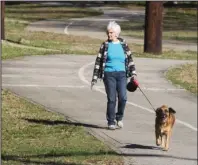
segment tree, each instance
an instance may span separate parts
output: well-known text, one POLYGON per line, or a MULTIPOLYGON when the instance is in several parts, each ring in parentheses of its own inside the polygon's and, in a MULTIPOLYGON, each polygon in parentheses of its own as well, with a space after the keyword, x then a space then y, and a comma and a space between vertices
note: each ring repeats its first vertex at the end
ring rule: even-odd
POLYGON ((149 53, 157 54, 161 54, 162 52, 162 31, 163 13, 163 2, 161 1, 147 1, 146 4, 145 21, 145 25, 144 44, 144 52, 149 53))
POLYGON ((5 38, 4 24, 4 18, 5 14, 4 16, 5 6, 5 2, 3 1, 1 1, 1 40, 4 40, 5 38))

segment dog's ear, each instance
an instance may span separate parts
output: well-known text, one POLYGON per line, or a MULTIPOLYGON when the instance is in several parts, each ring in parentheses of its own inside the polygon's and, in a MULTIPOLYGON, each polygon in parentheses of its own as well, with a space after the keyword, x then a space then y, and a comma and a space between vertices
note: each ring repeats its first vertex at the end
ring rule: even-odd
POLYGON ((171 113, 175 114, 176 112, 173 108, 169 107, 169 113, 171 113))

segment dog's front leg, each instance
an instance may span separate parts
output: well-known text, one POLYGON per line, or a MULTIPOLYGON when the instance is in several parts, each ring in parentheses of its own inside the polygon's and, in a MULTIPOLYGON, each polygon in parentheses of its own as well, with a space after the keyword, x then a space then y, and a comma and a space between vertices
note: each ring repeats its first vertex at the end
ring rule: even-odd
POLYGON ((166 144, 167 135, 163 133, 162 136, 162 148, 164 151, 166 144))
POLYGON ((156 130, 155 132, 156 136, 156 145, 159 146, 161 145, 161 141, 162 139, 160 135, 160 131, 156 130))
POLYGON ((164 151, 168 151, 169 147, 170 138, 171 134, 171 132, 168 132, 166 136, 166 140, 165 144, 164 151))

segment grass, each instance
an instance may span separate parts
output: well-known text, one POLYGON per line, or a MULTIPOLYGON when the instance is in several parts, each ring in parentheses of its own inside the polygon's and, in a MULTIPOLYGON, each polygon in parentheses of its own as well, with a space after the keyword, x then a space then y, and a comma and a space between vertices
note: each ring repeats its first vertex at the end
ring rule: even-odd
POLYGON ((23 34, 24 35, 26 34, 24 33, 28 33, 24 31, 24 29, 28 24, 28 22, 22 22, 18 20, 11 20, 6 17, 5 20, 5 38, 8 40, 12 40, 10 41, 17 42, 17 44, 20 40, 23 34))
POLYGON ((167 78, 173 82, 173 84, 179 85, 185 89, 197 95, 197 63, 193 64, 185 64, 175 68, 171 68, 171 69, 167 71, 166 76, 167 78))
POLYGON ((5 17, 5 39, 10 40, 15 42, 19 42, 23 36, 27 35, 30 32, 24 31, 24 29, 29 23, 42 20, 51 19, 62 20, 66 20, 70 18, 76 18, 94 16, 103 14, 102 13, 102 12, 97 10, 89 9, 88 8, 84 9, 79 7, 74 7, 58 6, 44 5, 36 3, 19 3, 21 4, 10 5, 6 5, 5 12, 6 12, 5 17))
MULTIPOLYGON (((32 46, 42 48, 60 50, 55 54, 77 54, 92 55, 96 55, 99 49, 100 43, 101 45, 102 40, 98 39, 94 39, 87 36, 79 36, 65 35, 53 33, 45 32, 28 32, 24 30, 27 23, 12 20, 11 22, 8 18, 6 21, 6 36, 7 40, 23 45, 32 46)), ((143 53, 143 46, 136 44, 128 44, 134 53, 134 57, 162 58, 177 59, 188 59, 197 60, 197 52, 191 51, 180 51, 164 50, 162 55, 155 55, 143 53)), ((52 54, 55 52, 47 50, 43 51, 32 49, 26 49, 22 51, 26 53, 21 53, 22 49, 14 51, 15 47, 13 45, 9 51, 9 46, 5 46, 3 43, 3 48, 2 55, 3 59, 11 58, 19 56, 23 56, 29 54, 36 55, 43 54, 52 54)))
POLYGON ((61 51, 61 53, 70 54, 86 54, 90 55, 92 54, 96 54, 96 51, 100 45, 102 41, 98 40, 95 40, 91 38, 87 37, 67 35, 57 34, 45 32, 31 32, 21 37, 20 44, 38 47, 48 48, 52 49, 56 49, 61 51))
POLYGON ((47 50, 39 50, 31 48, 17 47, 13 45, 9 45, 5 43, 3 43, 2 46, 2 58, 3 60, 8 59, 10 59, 20 57, 31 55, 46 55, 53 54, 57 53, 57 51, 47 50))
MULTIPOLYGON (((165 9, 163 21, 163 39, 171 40, 175 40, 187 42, 197 43, 197 11, 194 9, 184 9, 180 8, 176 9, 177 8, 171 9, 165 9)), ((121 32, 125 35, 139 38, 143 38, 144 36, 144 17, 134 17, 133 20, 120 23, 121 26, 123 31, 121 32)))
POLYGON ((65 120, 64 116, 54 113, 47 111, 41 106, 30 103, 27 101, 14 95, 10 92, 6 90, 2 90, 2 95, 2 162, 4 165, 39 164, 48 164, 61 165, 65 164, 76 165, 93 165, 100 165, 102 164, 107 165, 114 164, 118 165, 122 165, 122 157, 117 155, 117 154, 101 142, 86 132, 82 126, 76 126, 70 122, 66 121, 65 120))
MULTIPOLYGON (((56 54, 77 54, 82 55, 80 54, 89 55, 96 55, 98 51, 100 45, 102 41, 101 40, 93 39, 90 38, 85 36, 84 37, 68 36, 64 36, 60 34, 49 33, 45 32, 33 32, 29 33, 21 39, 19 43, 23 45, 38 47, 49 49, 52 49, 59 50, 59 52, 55 51, 47 50, 38 50, 30 48, 22 48, 14 46, 8 45, 5 43, 2 44, 2 59, 6 59, 18 57, 22 57, 26 55, 35 55, 56 54)), ((143 53, 143 46, 135 44, 129 44, 129 46, 133 53, 135 58, 136 57, 156 58, 167 59, 172 59, 193 60, 197 60, 197 52, 191 51, 182 51, 164 50, 162 55, 155 55, 147 53, 143 53)))
POLYGON ((193 51, 188 51, 190 50, 184 51, 177 51, 166 49, 162 51, 164 52, 160 55, 156 55, 148 53, 144 53, 143 51, 143 47, 142 45, 134 44, 128 44, 130 48, 131 48, 134 55, 134 57, 138 57, 151 58, 168 59, 173 59, 177 60, 175 59, 182 60, 197 60, 197 52, 193 51))
POLYGON ((84 9, 80 7, 76 7, 58 6, 54 6, 45 4, 37 3, 24 3, 26 4, 20 3, 22 4, 12 5, 6 5, 6 17, 9 18, 19 20, 24 20, 30 22, 48 19, 63 19, 65 20, 71 18, 78 18, 83 17, 94 16, 102 14, 102 12, 100 11, 86 8, 84 9))

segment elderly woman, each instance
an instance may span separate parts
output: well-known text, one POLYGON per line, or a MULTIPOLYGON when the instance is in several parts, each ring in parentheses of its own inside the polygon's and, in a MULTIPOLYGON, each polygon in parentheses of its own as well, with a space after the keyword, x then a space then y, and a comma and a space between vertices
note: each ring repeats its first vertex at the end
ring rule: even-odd
POLYGON ((116 130, 116 123, 119 128, 123 128, 123 121, 122 121, 124 113, 126 103, 127 99, 127 92, 126 88, 127 82, 127 78, 134 78, 136 75, 136 71, 131 52, 128 46, 123 38, 118 38, 121 31, 120 27, 115 21, 111 21, 107 26, 107 33, 108 39, 104 42, 103 42, 101 46, 97 57, 96 58, 91 85, 92 86, 97 83, 97 79, 103 79, 107 96, 107 108, 106 115, 108 123, 108 128, 112 130, 116 130), (118 96, 118 106, 117 112, 115 112, 116 102, 118 96))

